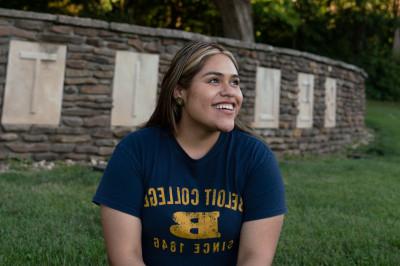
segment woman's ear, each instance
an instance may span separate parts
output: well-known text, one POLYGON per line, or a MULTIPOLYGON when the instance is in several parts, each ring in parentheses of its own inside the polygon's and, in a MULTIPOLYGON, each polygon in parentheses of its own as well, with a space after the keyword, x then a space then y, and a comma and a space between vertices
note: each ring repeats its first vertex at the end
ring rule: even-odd
POLYGON ((178 98, 182 98, 184 101, 186 98, 186 90, 179 86, 177 86, 174 90, 174 91, 173 95, 175 99, 178 98))

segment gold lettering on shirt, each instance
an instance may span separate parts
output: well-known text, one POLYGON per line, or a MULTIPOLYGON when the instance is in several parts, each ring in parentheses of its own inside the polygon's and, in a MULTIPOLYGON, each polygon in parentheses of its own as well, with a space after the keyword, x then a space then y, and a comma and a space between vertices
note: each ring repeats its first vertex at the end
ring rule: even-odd
POLYGON ((233 193, 231 194, 232 198, 232 205, 233 203, 232 208, 232 210, 236 211, 238 207, 238 200, 239 196, 235 193, 233 193))
POLYGON ((230 209, 233 207, 231 206, 232 200, 232 194, 233 193, 229 192, 229 196, 227 197, 228 201, 227 200, 228 204, 227 202, 224 207, 228 209, 230 209))
POLYGON ((189 203, 189 189, 187 188, 182 188, 181 193, 182 191, 182 204, 184 205, 188 205, 189 203))
POLYGON ((218 231, 218 219, 221 214, 217 211, 213 212, 175 212, 172 217, 175 223, 177 224, 170 226, 170 233, 176 236, 187 239, 201 239, 218 238, 222 236, 218 231))
POLYGON ((202 197, 200 192, 197 188, 177 187, 167 186, 169 187, 152 187, 148 188, 144 196, 144 200, 143 207, 158 207, 168 205, 172 205, 197 206, 201 204, 208 206, 230 209, 234 211, 238 211, 243 212, 243 199, 239 194, 228 191, 229 190, 221 189, 205 188, 202 192, 202 197))
POLYGON ((177 254, 177 252, 181 254, 185 252, 196 254, 206 254, 223 252, 228 251, 233 249, 234 245, 234 240, 230 240, 205 242, 195 242, 191 244, 186 248, 185 243, 176 240, 166 239, 158 237, 153 237, 153 248, 177 254))
POLYGON ((240 202, 238 208, 239 211, 242 212, 243 212, 243 200, 240 196, 240 202))
POLYGON ((199 191, 196 189, 192 189, 191 194, 194 197, 191 200, 191 205, 196 206, 199 204, 199 191))
POLYGON ((165 197, 164 189, 163 187, 159 187, 157 188, 159 199, 160 199, 159 204, 161 206, 166 204, 165 197))
POLYGON ((176 190, 177 199, 176 200, 174 203, 175 204, 179 204, 177 205, 181 204, 181 192, 180 187, 177 187, 176 190))
POLYGON ((222 252, 227 251, 232 249, 234 245, 234 240, 230 240, 228 241, 206 242, 200 243, 194 243, 192 246, 192 252, 195 254, 205 254, 222 252))
POLYGON ((225 203, 225 190, 220 190, 218 193, 217 206, 219 207, 223 207, 225 203))
POLYGON ((223 189, 218 190, 216 189, 212 189, 206 188, 208 189, 204 189, 205 194, 205 205, 207 206, 211 205, 212 206, 217 206, 221 208, 223 207, 229 209, 233 209, 231 210, 243 212, 243 202, 242 197, 240 197, 237 193, 233 193, 225 190, 223 189))
POLYGON ((213 190, 211 189, 206 189, 204 190, 205 192, 206 201, 205 204, 207 207, 210 203, 210 192, 213 190))
POLYGON ((204 254, 208 254, 210 251, 210 243, 204 243, 203 246, 203 252, 204 254))
POLYGON ((152 206, 157 206, 157 194, 155 189, 154 188, 150 188, 148 191, 148 193, 151 207, 152 206))
POLYGON ((169 199, 167 203, 169 205, 173 204, 173 193, 172 188, 170 185, 168 189, 169 195, 169 199))
POLYGON ((149 201, 147 195, 145 195, 144 200, 144 207, 149 207, 150 206, 149 201))
POLYGON ((216 198, 216 189, 213 189, 213 194, 212 205, 215 206, 216 198))

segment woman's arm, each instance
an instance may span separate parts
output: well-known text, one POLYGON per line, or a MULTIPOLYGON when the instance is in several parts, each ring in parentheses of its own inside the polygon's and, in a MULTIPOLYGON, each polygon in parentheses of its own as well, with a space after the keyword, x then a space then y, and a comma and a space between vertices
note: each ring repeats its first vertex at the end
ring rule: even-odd
POLYGON ((141 222, 139 218, 133 216, 108 207, 101 205, 101 217, 103 228, 105 242, 108 256, 109 264, 115 266, 135 265, 136 266, 145 265, 142 258, 141 235, 141 222))
POLYGON ((280 215, 274 217, 244 222, 241 229, 239 249, 238 260, 238 266, 261 266, 272 265, 273 260, 281 229, 283 222, 284 215, 280 215))

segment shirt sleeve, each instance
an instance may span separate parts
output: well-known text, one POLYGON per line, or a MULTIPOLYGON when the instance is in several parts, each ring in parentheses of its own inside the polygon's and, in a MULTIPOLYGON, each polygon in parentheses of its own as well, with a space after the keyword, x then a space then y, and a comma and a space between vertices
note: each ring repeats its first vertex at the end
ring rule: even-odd
POLYGON ((143 180, 138 161, 124 146, 118 145, 109 161, 93 199, 94 204, 103 205, 140 218, 141 216, 141 209, 143 205, 143 180))
POLYGON ((262 151, 260 152, 259 162, 252 170, 250 170, 243 195, 244 207, 244 221, 254 220, 276 216, 287 212, 284 187, 278 164, 272 152, 268 148, 263 145, 262 151))

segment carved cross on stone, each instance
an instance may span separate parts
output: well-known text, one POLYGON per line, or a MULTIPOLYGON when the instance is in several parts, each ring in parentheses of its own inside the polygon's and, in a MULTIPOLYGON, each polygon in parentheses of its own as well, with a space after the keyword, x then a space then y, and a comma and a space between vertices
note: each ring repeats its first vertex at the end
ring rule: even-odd
POLYGON ((269 75, 266 73, 264 73, 264 80, 263 93, 264 97, 268 97, 269 102, 265 103, 264 106, 263 111, 265 111, 260 114, 260 119, 264 121, 268 121, 272 119, 274 119, 274 115, 275 97, 275 91, 273 88, 268 90, 267 85, 267 83, 271 87, 273 87, 275 83, 275 76, 273 75, 269 75))
POLYGON ((325 127, 333 127, 335 126, 336 114, 336 80, 331 78, 327 78, 325 84, 325 102, 326 106, 325 113, 325 127))
POLYGON ((297 127, 302 128, 308 128, 312 127, 313 119, 313 105, 314 77, 313 75, 304 73, 298 73, 298 85, 300 92, 298 96, 298 100, 299 106, 298 105, 299 112, 297 118, 297 127))
POLYGON ((33 86, 31 90, 31 96, 30 107, 29 109, 31 114, 35 114, 37 110, 37 96, 37 92, 39 88, 40 72, 40 65, 42 61, 56 61, 57 59, 57 54, 44 53, 40 52, 21 51, 20 54, 20 58, 25 59, 31 60, 35 60, 34 74, 33 79, 33 86))
POLYGON ((333 110, 335 110, 335 106, 334 91, 334 85, 332 82, 330 85, 329 83, 327 98, 327 105, 329 106, 328 109, 328 120, 329 118, 332 122, 335 118, 333 110))
POLYGON ((310 79, 306 79, 302 81, 302 84, 301 84, 305 91, 304 95, 303 102, 308 103, 310 103, 310 96, 311 84, 309 80, 310 79))
POLYGON ((136 113, 135 109, 136 105, 136 91, 140 89, 139 86, 140 73, 141 63, 138 59, 135 63, 134 74, 134 81, 132 93, 132 100, 131 111, 131 115, 134 119, 136 117, 136 113))

